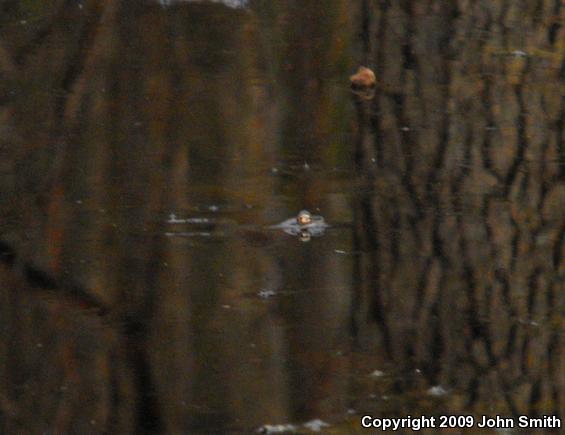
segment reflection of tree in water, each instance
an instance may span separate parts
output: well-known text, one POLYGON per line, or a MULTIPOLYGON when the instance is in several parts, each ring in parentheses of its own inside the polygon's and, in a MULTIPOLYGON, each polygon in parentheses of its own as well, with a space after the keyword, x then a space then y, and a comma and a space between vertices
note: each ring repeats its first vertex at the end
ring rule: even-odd
POLYGON ((379 90, 373 104, 358 103, 361 125, 357 145, 358 161, 372 190, 358 197, 356 234, 361 254, 358 273, 356 324, 361 341, 386 349, 387 357, 406 369, 421 368, 432 384, 441 384, 463 394, 463 401, 447 405, 450 412, 491 412, 495 414, 564 415, 565 399, 563 356, 565 193, 563 141, 564 85, 561 73, 564 62, 562 47, 565 35, 558 24, 564 17, 558 1, 530 10, 527 2, 475 2, 471 10, 460 10, 454 2, 394 2, 384 7, 367 6, 364 12, 364 44, 362 58, 379 72, 379 90))
MULTIPOLYGON (((251 129, 253 123, 261 124, 263 115, 252 118, 263 97, 248 85, 255 64, 249 42, 254 30, 241 21, 241 14, 219 5, 178 5, 165 10, 136 3, 109 1, 86 3, 83 9, 60 2, 51 11, 39 13, 24 31, 2 36, 2 45, 13 61, 1 70, 10 77, 2 84, 5 152, 1 177, 5 194, 0 205, 6 224, 2 229, 4 259, 10 251, 18 254, 12 267, 25 273, 27 280, 46 295, 47 301, 18 296, 24 285, 15 282, 3 296, 18 303, 5 303, 3 320, 9 327, 11 356, 4 367, 11 381, 1 408, 11 434, 33 425, 38 433, 48 427, 59 433, 109 432, 114 433, 155 433, 189 425, 181 420, 187 412, 194 359, 190 352, 191 310, 183 291, 190 279, 185 273, 191 266, 185 250, 165 244, 162 236, 163 216, 190 203, 189 184, 227 184, 233 168, 221 162, 232 160, 244 144, 262 142, 261 128, 251 129), (191 161, 209 159, 208 172, 188 171, 191 161), (21 388, 35 389, 36 400, 24 398, 21 388), (53 335, 45 337, 34 326, 35 322, 53 335), (40 374, 48 362, 55 370, 40 374), (46 410, 39 417, 28 418, 39 409, 46 410), (42 344, 41 350, 29 351, 37 342, 42 344)), ((248 155, 262 161, 261 150, 251 150, 248 155)), ((13 8, 13 16, 20 18, 27 12, 13 8)), ((3 281, 11 278, 3 271, 3 281)))
MULTIPOLYGON (((227 198, 261 209, 273 193, 268 169, 248 185, 240 182, 247 165, 273 166, 277 114, 273 102, 272 75, 280 66, 262 46, 279 43, 265 34, 260 38, 252 15, 215 4, 174 4, 167 8, 109 0, 72 6, 60 1, 50 10, 27 11, 15 6, 7 9, 13 18, 29 21, 14 34, 2 33, 2 45, 9 54, 1 72, 10 78, 2 83, 3 151, 2 184, 5 188, 0 207, 6 225, 2 229, 2 257, 12 270, 1 270, 7 290, 1 295, 16 302, 3 304, 11 355, 4 367, 11 380, 0 404, 11 433, 33 425, 37 432, 49 427, 60 433, 103 431, 115 433, 177 432, 199 427, 256 426, 266 421, 288 420, 292 412, 283 357, 287 352, 282 323, 268 315, 269 305, 238 299, 245 286, 252 290, 256 276, 274 275, 271 255, 253 259, 256 252, 231 240, 199 252, 160 237, 168 213, 190 208, 197 199, 220 203, 227 198), (213 284, 205 292, 191 293, 191 286, 203 286, 200 281, 213 284), (238 287, 232 290, 218 276, 232 276, 238 287), (242 337, 252 337, 256 348, 242 349, 242 337), (36 401, 20 392, 23 387, 37 391, 36 401), (243 314, 225 309, 236 302, 243 306, 243 314), (52 373, 36 375, 50 365, 52 373), (27 279, 18 282, 12 271, 27 279), (32 420, 38 409, 46 411, 32 420), (258 366, 257 360, 270 356, 258 366)), ((312 114, 315 130, 308 138, 327 136, 326 117, 312 114)), ((276 8, 290 19, 313 8, 276 8)), ((299 332, 290 346, 300 347, 305 334, 299 332)), ((284 34, 294 27, 287 24, 272 30, 284 34)), ((328 306, 324 315, 332 322, 331 313, 342 309, 328 306)), ((316 28, 333 25, 331 20, 323 20, 316 28)), ((294 50, 302 39, 293 34, 294 50)), ((314 189, 305 193, 314 202, 314 189)), ((330 280, 337 268, 322 278, 330 280)), ((324 368, 322 359, 313 367, 324 368)), ((327 89, 318 82, 318 92, 327 89)), ((314 272, 300 274, 310 278, 314 272)))
MULTIPOLYGON (((3 250, 1 321, 5 327, 0 353, 6 375, 0 383, 0 411, 9 433, 52 427, 62 433, 179 431, 241 419, 248 423, 285 421, 297 415, 335 414, 348 406, 349 373, 361 364, 355 351, 333 359, 326 356, 343 344, 337 331, 349 294, 311 294, 291 313, 303 322, 316 312, 324 333, 312 327, 284 335, 291 326, 270 315, 264 305, 246 304, 247 319, 215 308, 236 299, 237 294, 220 283, 194 298, 186 289, 195 277, 212 282, 212 274, 233 272, 244 286, 273 267, 268 256, 248 264, 253 253, 232 242, 200 256, 162 240, 163 215, 192 205, 195 188, 211 201, 226 198, 206 186, 220 185, 246 203, 263 206, 273 191, 267 176, 246 187, 237 182, 249 161, 271 164, 275 131, 280 127, 289 162, 297 156, 312 162, 344 159, 337 136, 348 126, 348 108, 335 102, 331 80, 344 66, 347 1, 333 1, 323 11, 299 2, 257 2, 266 12, 258 18, 217 4, 174 4, 167 8, 110 0, 72 5, 59 1, 50 8, 24 9, 24 3, 2 2, 0 52, 0 165, 3 250), (268 363, 241 355, 239 338, 256 331, 257 356, 272 355, 268 363), (240 265, 230 272, 217 267, 230 255, 240 265), (16 279, 8 264, 27 273, 27 283, 16 279), (265 75, 270 86, 257 86, 256 75, 265 75), (282 20, 281 27, 258 28, 282 20)), ((400 380, 383 393, 399 392, 402 413, 421 409, 401 393, 440 384, 461 398, 445 404, 449 411, 563 413, 563 285, 564 215, 563 158, 562 9, 550 1, 531 12, 525 2, 475 2, 460 11, 454 2, 362 2, 362 61, 377 70, 379 85, 375 100, 361 104, 356 156, 364 176, 355 211, 355 235, 359 250, 352 329, 362 350, 371 350, 400 371, 423 370, 419 381, 400 380)), ((311 207, 326 184, 301 180, 290 188, 302 206, 311 207)), ((320 258, 309 269, 295 271, 301 280, 325 272, 330 282, 335 265, 320 258)))

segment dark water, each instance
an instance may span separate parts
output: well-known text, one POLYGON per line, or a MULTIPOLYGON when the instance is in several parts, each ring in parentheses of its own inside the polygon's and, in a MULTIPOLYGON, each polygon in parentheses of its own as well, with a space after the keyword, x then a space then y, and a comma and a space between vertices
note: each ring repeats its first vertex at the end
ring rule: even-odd
POLYGON ((561 2, 299 1, 164 2, 108 0, 97 2, 0 1, 0 433, 92 434, 105 433, 250 433, 256 430, 362 434, 361 417, 473 416, 473 428, 429 429, 427 433, 497 433, 506 428, 479 429, 482 416, 511 418, 516 433, 561 432, 565 423, 565 260, 565 79, 565 10, 561 2), (306 241, 273 227, 306 208, 330 225, 306 241), (361 65, 369 65, 378 74, 374 97, 365 99, 350 92, 349 77, 361 65), (561 428, 517 428, 518 416, 560 418, 561 428))

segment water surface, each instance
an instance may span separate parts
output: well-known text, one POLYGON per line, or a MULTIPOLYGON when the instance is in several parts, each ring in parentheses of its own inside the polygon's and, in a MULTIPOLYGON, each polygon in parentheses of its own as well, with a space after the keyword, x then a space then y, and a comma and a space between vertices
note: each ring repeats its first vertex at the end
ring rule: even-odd
POLYGON ((249 433, 259 429, 330 433, 361 433, 360 416, 391 417, 455 414, 518 417, 565 416, 564 320, 565 176, 563 137, 564 10, 557 0, 532 8, 528 2, 463 3, 326 1, 171 2, 110 0, 86 3, 4 2, 0 22, 0 243, 1 252, 0 419, 4 433, 249 433), (305 209, 323 217, 330 227, 306 241, 275 226, 305 209), (373 99, 361 100, 349 90, 349 77, 361 63, 375 69, 378 81, 373 99))

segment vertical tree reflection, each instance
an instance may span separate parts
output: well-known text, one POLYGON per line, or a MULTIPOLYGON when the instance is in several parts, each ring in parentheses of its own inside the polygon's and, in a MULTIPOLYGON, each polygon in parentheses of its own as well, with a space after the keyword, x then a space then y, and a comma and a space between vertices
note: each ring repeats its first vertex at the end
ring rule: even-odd
POLYGON ((320 2, 251 0, 248 8, 229 8, 217 2, 134 2, 107 0, 79 2, 0 2, 0 331, 0 417, 6 433, 178 433, 248 431, 264 423, 300 422, 316 417, 343 422, 348 408, 375 414, 470 413, 564 415, 563 339, 565 219, 563 128, 564 11, 561 2, 326 1, 320 2), (334 229, 308 245, 262 229, 303 208, 329 216, 334 229), (358 63, 374 68, 378 83, 375 98, 352 103, 346 80, 358 63), (169 213, 208 219, 202 231, 216 235, 207 239, 167 237, 169 213), (440 385, 449 392, 449 401, 427 395, 428 388, 440 385), (260 300, 260 290, 279 292, 274 300, 260 300), (386 372, 382 380, 368 377, 377 367, 386 372))
MULTIPOLYGON (((437 2, 398 2, 379 7, 370 2, 364 11, 362 58, 371 62, 380 75, 380 89, 372 105, 358 105, 361 124, 372 123, 372 129, 361 128, 357 149, 370 191, 358 197, 356 236, 361 251, 357 322, 361 337, 386 349, 387 357, 406 370, 422 369, 429 385, 444 384, 463 396, 462 401, 448 406, 450 412, 491 412, 495 414, 564 415, 563 363, 563 311, 564 181, 562 120, 563 110, 563 35, 558 24, 563 20, 560 2, 549 2, 536 9, 528 2, 477 2, 467 5, 437 2)), ((410 388, 420 389, 416 381, 410 388)))
POLYGON ((2 397, 2 413, 8 433, 26 429, 64 433, 176 433, 185 431, 247 429, 271 421, 288 421, 324 411, 324 398, 339 394, 346 372, 325 354, 347 338, 340 327, 347 319, 348 268, 332 259, 330 245, 319 245, 316 252, 297 245, 281 256, 277 243, 259 232, 251 241, 233 237, 207 243, 165 236, 168 213, 204 212, 240 204, 244 207, 235 213, 239 224, 252 224, 307 206, 318 206, 344 214, 344 198, 325 199, 325 174, 319 170, 293 172, 296 165, 336 166, 345 154, 348 90, 334 86, 333 77, 347 72, 345 2, 330 2, 325 16, 312 4, 304 8, 297 3, 257 5, 257 11, 226 8, 220 4, 178 2, 167 7, 111 0, 72 5, 58 1, 49 8, 7 4, 1 46, 6 55, 2 65, 2 126, 6 154, 1 179, 5 195, 1 201, 4 297, 4 347, 7 394, 2 397), (278 309, 249 296, 260 290, 262 284, 320 289, 278 309), (267 211, 274 191, 295 199, 282 210, 267 211), (270 170, 280 165, 290 168, 291 175, 276 185, 270 170), (324 342, 330 329, 335 336, 328 349, 324 342), (310 400, 298 400, 297 391, 306 391, 310 400), (339 296, 345 300, 336 305, 324 303, 339 296))

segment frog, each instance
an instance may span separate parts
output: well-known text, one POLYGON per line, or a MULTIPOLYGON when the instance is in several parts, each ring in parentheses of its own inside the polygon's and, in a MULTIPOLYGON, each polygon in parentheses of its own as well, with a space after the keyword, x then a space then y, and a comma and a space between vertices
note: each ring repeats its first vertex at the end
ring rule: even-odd
POLYGON ((286 233, 294 236, 298 236, 301 241, 309 241, 312 236, 317 237, 323 235, 325 231, 329 226, 323 217, 318 215, 312 215, 309 211, 304 209, 299 212, 295 217, 292 217, 276 225, 270 226, 271 229, 281 229, 286 233))

